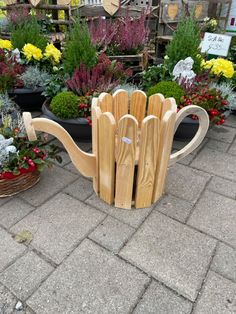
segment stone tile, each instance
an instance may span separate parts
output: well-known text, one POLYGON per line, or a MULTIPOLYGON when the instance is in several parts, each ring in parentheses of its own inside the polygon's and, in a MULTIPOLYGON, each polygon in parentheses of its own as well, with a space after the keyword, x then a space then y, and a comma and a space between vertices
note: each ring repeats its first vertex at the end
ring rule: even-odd
POLYGON ((86 152, 87 152, 91 151, 92 147, 92 143, 90 142, 81 142, 75 141, 75 142, 80 149, 86 152))
POLYGON ((148 277, 135 268, 120 259, 109 252, 88 240, 84 240, 82 243, 69 257, 41 286, 26 303, 37 313, 43 314, 54 313, 89 313, 98 314, 105 313, 113 314, 129 313, 137 301, 145 286, 149 281, 148 277))
POLYGON ((228 126, 236 128, 236 115, 230 114, 232 115, 228 116, 226 120, 224 125, 227 126, 228 126))
POLYGON ((1 206, 6 203, 12 199, 12 197, 3 197, 5 198, 0 198, 0 206, 1 206))
POLYGON ((64 168, 69 171, 79 176, 81 176, 81 175, 78 170, 73 164, 71 161, 70 163, 65 166, 64 168))
POLYGON ((109 216, 88 236, 95 241, 108 249, 113 251, 113 252, 117 253, 123 245, 135 231, 135 229, 109 216))
POLYGON ((225 196, 233 198, 236 198, 236 183, 219 177, 215 176, 214 175, 207 187, 207 189, 208 189, 214 192, 225 195, 225 196))
POLYGON ((176 164, 168 170, 167 180, 166 185, 166 192, 178 197, 185 199, 192 202, 196 201, 203 190, 210 176, 204 175, 204 174, 186 166, 180 164, 176 164))
POLYGON ((228 149, 230 145, 231 144, 223 142, 216 140, 218 139, 208 139, 210 140, 206 143, 205 147, 209 148, 210 149, 222 152, 226 152, 228 149))
POLYGON ((200 298, 197 303, 195 310, 192 312, 195 314, 203 314, 207 313, 218 314, 231 314, 236 313, 236 284, 228 280, 213 272, 209 272, 207 280, 203 288, 203 292, 201 293, 200 298))
POLYGON ((58 166, 63 167, 71 162, 70 158, 67 152, 63 151, 59 153, 60 157, 61 155, 62 161, 60 164, 58 161, 54 160, 54 163, 58 166))
POLYGON ((54 139, 49 143, 52 144, 53 144, 57 146, 62 150, 65 150, 64 145, 56 138, 54 139))
POLYGON ((235 139, 230 148, 228 152, 233 155, 236 155, 236 139, 235 139))
POLYGON ((0 272, 11 263, 18 257, 26 250, 25 246, 21 245, 14 241, 12 237, 4 230, 0 228, 0 272))
POLYGON ((169 216, 182 222, 185 222, 193 206, 193 203, 180 199, 171 195, 165 195, 157 205, 155 209, 169 216))
POLYGON ((236 134, 236 130, 234 128, 223 126, 215 126, 211 128, 210 128, 207 134, 207 137, 212 139, 216 139, 220 141, 222 141, 228 143, 232 143, 233 140, 236 134))
POLYGON ((202 231, 236 247, 236 201, 217 194, 210 191, 206 191, 200 200, 197 204, 193 212, 188 221, 188 224, 202 231))
POLYGON ((206 273, 216 242, 216 241, 194 230, 159 213, 154 211, 147 219, 119 254, 124 258, 133 263, 156 279, 162 282, 190 300, 194 301, 206 273))
POLYGON ((81 177, 73 183, 68 186, 67 187, 64 191, 65 193, 74 197, 78 199, 83 201, 93 194, 93 190, 94 192, 92 182, 88 180, 83 177, 81 177))
POLYGON ((192 303, 182 297, 177 295, 167 288, 161 284, 157 282, 152 282, 150 286, 145 293, 133 313, 136 314, 191 314, 192 303))
POLYGON ((24 305, 23 308, 21 311, 17 311, 15 308, 16 305, 18 301, 9 291, 7 288, 0 284, 0 313, 3 314, 31 314, 31 313, 24 305))
MULTIPOLYGON (((190 141, 191 140, 184 142, 186 141, 179 141, 175 140, 173 141, 173 145, 172 147, 177 151, 185 147, 190 141)), ((208 139, 206 138, 204 138, 201 144, 190 154, 195 155, 196 155, 208 141, 208 139)))
POLYGON ((38 184, 33 187, 33 188, 22 193, 20 195, 21 198, 27 201, 31 204, 35 206, 38 206, 45 202, 46 200, 61 190, 70 183, 74 181, 77 177, 75 175, 59 167, 54 166, 52 169, 47 169, 42 173, 41 178, 38 184))
POLYGON ((20 220, 35 208, 27 204, 22 200, 18 198, 14 198, 0 207, 0 224, 6 228, 9 228, 20 220))
POLYGON ((204 148, 194 160, 191 165, 191 166, 206 172, 210 173, 226 178, 234 180, 236 180, 236 157, 225 153, 214 151, 207 148, 204 148))
POLYGON ((214 257, 211 267, 214 271, 229 279, 230 279, 236 282, 236 250, 233 249, 227 246, 222 243, 220 243, 215 256, 214 257))
POLYGON ((151 211, 153 207, 141 209, 134 209, 130 210, 117 208, 112 205, 113 206, 111 206, 104 202, 94 193, 93 195, 86 200, 86 204, 87 203, 114 217, 126 223, 135 228, 137 228, 144 220, 151 211))
POLYGON ((0 276, 0 281, 21 300, 24 300, 29 297, 45 278, 52 272, 54 268, 36 255, 34 252, 29 252, 20 258, 13 264, 6 269, 0 276))
POLYGON ((56 263, 60 263, 84 237, 104 219, 105 215, 97 210, 92 208, 65 194, 59 193, 54 197, 18 223, 11 229, 14 233, 18 233, 23 230, 28 230, 33 234, 33 238, 31 245, 50 258, 56 263))
POLYGON ((188 165, 192 162, 195 157, 195 155, 191 154, 188 155, 179 161, 177 162, 184 165, 188 165))

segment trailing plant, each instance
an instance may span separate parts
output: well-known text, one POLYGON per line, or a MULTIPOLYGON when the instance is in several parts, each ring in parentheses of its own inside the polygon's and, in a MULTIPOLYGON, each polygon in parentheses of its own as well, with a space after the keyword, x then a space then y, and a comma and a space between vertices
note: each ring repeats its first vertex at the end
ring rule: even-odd
POLYGON ((87 68, 91 68, 96 64, 97 58, 96 48, 93 44, 90 36, 87 24, 77 19, 68 33, 65 42, 64 59, 63 63, 65 72, 71 75, 78 66, 83 63, 87 68))
POLYGON ((125 80, 129 76, 131 75, 132 71, 128 70, 124 70, 122 63, 114 61, 111 61, 104 53, 99 56, 98 63, 91 69, 86 69, 86 64, 81 64, 80 67, 75 70, 71 78, 66 81, 66 86, 75 93, 80 96, 86 96, 91 95, 102 92, 110 92, 116 86, 125 80))
POLYGON ((147 95, 150 96, 157 93, 161 93, 165 98, 173 97, 176 101, 177 105, 180 104, 181 99, 184 95, 185 94, 183 88, 173 81, 163 81, 161 82, 160 82, 154 86, 148 89, 148 91, 147 95))
POLYGON ((41 70, 36 66, 28 66, 25 71, 20 77, 20 78, 22 81, 25 88, 36 89, 39 87, 44 87, 48 79, 49 81, 51 77, 46 71, 42 70, 41 70))
POLYGON ((200 30, 199 26, 192 16, 188 16, 183 18, 178 24, 177 28, 173 35, 173 38, 169 45, 167 46, 166 53, 169 59, 168 61, 171 72, 172 73, 174 67, 178 62, 178 61, 186 59, 187 57, 191 57, 194 61, 194 66, 193 68, 194 72, 198 73, 200 69, 200 65, 201 59, 200 52, 199 48, 201 40, 200 34, 200 30))
POLYGON ((65 85, 65 81, 63 68, 58 68, 57 71, 50 75, 50 78, 45 80, 44 90, 42 94, 43 95, 46 97, 51 99, 59 93, 65 91, 67 91, 67 87, 65 85))
POLYGON ((80 115, 78 115, 79 97, 72 92, 68 91, 66 91, 58 94, 54 97, 53 98, 50 104, 50 108, 53 113, 54 114, 58 117, 62 119, 67 119, 76 118, 80 115))
POLYGON ((168 68, 166 62, 162 63, 164 64, 150 66, 148 69, 143 72, 142 79, 142 85, 145 90, 146 90, 153 86, 161 81, 165 81, 172 80, 172 76, 171 76, 168 68))

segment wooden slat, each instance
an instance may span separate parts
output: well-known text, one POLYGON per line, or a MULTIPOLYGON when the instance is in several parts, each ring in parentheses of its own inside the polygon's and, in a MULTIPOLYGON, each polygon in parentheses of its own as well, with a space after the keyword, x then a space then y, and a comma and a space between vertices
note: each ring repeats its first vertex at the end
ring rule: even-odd
POLYGON ((129 101, 128 92, 124 90, 120 89, 121 90, 117 90, 113 95, 113 109, 115 120, 118 122, 121 117, 127 114, 128 114, 128 105, 129 101))
POLYGON ((129 115, 124 115, 120 120, 118 126, 118 143, 116 160, 117 164, 116 173, 116 182, 115 205, 116 207, 130 209, 131 207, 133 188, 134 173, 135 163, 135 159, 137 136, 138 122, 133 116, 129 115))
POLYGON ((170 111, 177 112, 177 107, 175 99, 171 97, 172 98, 168 98, 164 100, 162 108, 162 118, 163 118, 166 112, 170 110, 170 111))
POLYGON ((120 6, 120 4, 119 0, 103 0, 103 7, 106 12, 110 15, 113 16, 118 10, 120 6))
POLYGON ((109 204, 112 204, 114 201, 114 184, 115 162, 115 129, 116 125, 115 120, 112 114, 108 112, 101 114, 101 115, 98 121, 99 125, 99 184, 100 198, 109 204))
POLYGON ((167 169, 169 162, 172 144, 173 140, 174 132, 176 117, 176 113, 172 111, 167 111, 164 116, 161 122, 161 127, 160 140, 158 156, 156 173, 155 180, 155 185, 153 195, 153 202, 155 202, 162 196, 164 189, 166 176, 167 174, 167 169))
POLYGON ((134 91, 131 96, 130 105, 130 114, 134 116, 137 120, 139 124, 140 127, 143 119, 144 119, 146 110, 146 103, 147 97, 145 93, 139 90, 138 91, 134 91))
POLYGON ((148 104, 148 115, 153 115, 159 118, 161 118, 162 111, 162 107, 164 99, 164 97, 163 95, 158 93, 159 94, 155 94, 149 97, 148 104))
POLYGON ((99 133, 98 126, 98 120, 102 114, 100 109, 97 104, 98 104, 98 100, 97 98, 93 98, 92 101, 92 144, 93 154, 95 155, 96 159, 96 174, 94 178, 93 179, 93 187, 96 194, 100 193, 99 192, 99 164, 98 145, 98 131, 99 133))
POLYGON ((109 112, 113 113, 113 99, 111 95, 107 93, 101 93, 99 96, 98 101, 99 99, 99 105, 103 114, 105 112, 109 112))
POLYGON ((159 139, 160 135, 159 130, 159 124, 160 122, 158 118, 154 116, 147 116, 143 121, 141 131, 140 149, 140 153, 138 165, 138 171, 136 188, 135 203, 135 208, 142 208, 151 206, 152 202, 152 198, 155 180, 155 175, 157 162, 158 150, 159 139))

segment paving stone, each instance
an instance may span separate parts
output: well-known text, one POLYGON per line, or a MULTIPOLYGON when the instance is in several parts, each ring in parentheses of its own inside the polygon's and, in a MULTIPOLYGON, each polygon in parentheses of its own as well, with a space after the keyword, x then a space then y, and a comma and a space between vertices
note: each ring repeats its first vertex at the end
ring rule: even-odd
POLYGON ((126 223, 135 228, 136 228, 144 221, 147 216, 152 210, 153 207, 141 209, 134 209, 130 210, 117 208, 112 205, 113 206, 111 206, 104 202, 94 193, 93 195, 86 200, 86 204, 87 203, 116 218, 126 223))
POLYGON ((118 252, 123 245, 133 233, 134 233, 135 229, 109 216, 89 235, 90 238, 99 243, 110 250, 114 252, 118 252))
POLYGON ((196 314, 207 314, 205 313, 214 314, 231 314, 236 313, 236 284, 226 279, 215 273, 210 271, 206 282, 203 288, 203 292, 201 293, 200 298, 193 313, 196 314))
POLYGON ((0 228, 0 272, 18 257, 26 250, 25 246, 21 245, 14 241, 12 237, 4 230, 0 228))
POLYGON ((80 149, 86 152, 87 152, 91 151, 92 147, 92 143, 90 142, 81 142, 75 141, 75 142, 80 149))
POLYGON ((88 180, 83 177, 81 177, 73 183, 68 186, 64 191, 65 193, 74 197, 78 199, 83 201, 93 194, 93 190, 94 192, 92 182, 88 180))
POLYGON ((193 206, 193 203, 183 200, 171 195, 165 195, 157 205, 155 208, 156 209, 160 212, 161 212, 169 216, 182 222, 185 222, 193 206))
POLYGON ((42 174, 39 183, 32 188, 20 194, 20 197, 25 200, 31 204, 35 206, 38 206, 45 202, 46 200, 61 190, 65 187, 70 183, 74 181, 77 177, 73 174, 59 167, 54 166, 52 169, 45 169, 45 170, 42 174))
POLYGON ((228 149, 230 145, 231 144, 223 142, 213 139, 208 139, 210 140, 206 143, 205 147, 209 148, 210 149, 222 152, 226 152, 228 149))
POLYGON ((60 164, 58 161, 54 160, 54 163, 58 166, 63 167, 71 162, 71 160, 67 152, 63 151, 58 154, 59 155, 60 155, 62 159, 62 161, 60 164))
POLYGON ((207 134, 208 139, 209 138, 216 139, 220 141, 222 141, 228 143, 232 143, 233 140, 236 134, 236 130, 234 128, 222 126, 215 126, 211 128, 210 128, 207 134))
POLYGON ((73 164, 71 161, 70 163, 65 166, 64 168, 69 171, 77 175, 77 176, 81 176, 81 175, 78 170, 73 164))
POLYGON ((233 155, 236 155, 236 139, 235 139, 230 148, 228 152, 233 155))
POLYGON ((188 165, 192 162, 195 157, 195 155, 194 154, 190 154, 188 155, 179 161, 177 162, 184 165, 188 165))
POLYGON ((205 175, 201 172, 196 171, 196 170, 180 164, 176 164, 168 170, 166 186, 166 193, 169 193, 173 195, 193 202, 197 200, 199 196, 205 187, 206 184, 210 177, 210 176, 205 175))
POLYGON ((18 198, 13 199, 1 206, 0 207, 0 224, 6 228, 9 228, 20 220, 35 208, 31 206, 26 203, 22 200, 18 198))
POLYGON ((60 263, 84 237, 105 218, 105 215, 97 210, 88 206, 73 198, 63 193, 59 193, 43 205, 22 220, 12 228, 12 231, 17 234, 23 230, 28 230, 33 234, 33 238, 31 245, 50 258, 56 263, 60 263))
POLYGON ((129 313, 132 308, 137 301, 144 288, 149 283, 149 278, 138 270, 89 240, 84 240, 82 243, 68 258, 41 286, 30 298, 27 302, 30 307, 37 313, 43 314, 54 313, 76 313, 113 314, 129 313))
POLYGON ((12 199, 12 197, 3 197, 5 198, 0 198, 0 206, 1 206, 6 203, 12 199))
POLYGON ((189 301, 177 295, 170 290, 159 283, 153 281, 150 286, 147 290, 139 303, 135 309, 134 314, 191 314, 192 303, 189 301))
POLYGON ((13 264, 6 269, 0 276, 0 281, 21 300, 24 300, 29 297, 45 278, 52 272, 54 268, 35 254, 34 252, 29 252, 20 258, 13 264))
POLYGON ((235 115, 232 114, 228 116, 226 120, 224 125, 227 126, 228 126, 236 128, 236 115, 235 115))
POLYGON ((215 176, 214 175, 207 187, 207 189, 208 189, 214 192, 225 195, 225 196, 233 198, 236 198, 236 185, 234 182, 215 176))
POLYGON ((211 265, 211 269, 225 277, 232 280, 236 282, 236 250, 233 249, 229 247, 222 243, 220 243, 211 265))
POLYGON ((211 150, 212 149, 204 148, 194 160, 191 165, 191 166, 206 172, 214 174, 223 177, 227 179, 236 180, 236 160, 235 156, 228 154, 211 150))
POLYGON ((210 191, 206 191, 200 200, 197 204, 193 212, 188 221, 188 224, 202 231, 236 247, 236 201, 217 194, 210 191))
POLYGON ((158 212, 154 211, 147 219, 122 250, 119 254, 124 258, 128 260, 158 280, 162 282, 193 302, 197 296, 197 292, 200 287, 203 280, 215 246, 216 241, 180 223, 169 218, 158 212))
MULTIPOLYGON (((181 149, 187 145, 190 141, 191 140, 185 141, 180 141, 174 140, 173 143, 172 147, 177 151, 181 149)), ((196 155, 208 141, 208 139, 206 138, 204 138, 201 144, 190 154, 195 155, 196 155)))

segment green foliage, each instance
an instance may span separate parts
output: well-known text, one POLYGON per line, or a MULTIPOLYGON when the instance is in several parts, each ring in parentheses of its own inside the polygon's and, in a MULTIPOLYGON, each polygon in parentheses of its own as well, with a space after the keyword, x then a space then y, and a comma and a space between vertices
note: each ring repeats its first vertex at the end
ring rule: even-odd
POLYGON ((173 38, 169 45, 167 46, 166 53, 169 58, 168 62, 172 73, 174 67, 177 63, 179 61, 188 57, 190 57, 194 60, 194 64, 193 69, 195 72, 199 72, 200 68, 200 60, 199 56, 198 56, 200 52, 199 47, 201 40, 200 33, 200 29, 197 23, 193 18, 194 17, 188 16, 190 17, 184 17, 178 25, 177 29, 174 33, 173 38))
POLYGON ((44 34, 42 33, 41 28, 37 21, 37 20, 33 15, 32 18, 25 20, 21 23, 11 25, 11 41, 14 48, 18 48, 21 51, 25 44, 29 43, 34 45, 42 50, 44 50, 47 44, 47 40, 44 34))
POLYGON ((51 77, 46 71, 42 70, 35 66, 28 66, 26 70, 20 77, 20 78, 23 82, 25 88, 35 89, 39 87, 44 87, 47 81, 50 80, 51 77))
POLYGON ((44 90, 45 91, 41 94, 48 98, 52 99, 55 96, 61 92, 66 91, 67 91, 67 87, 65 87, 65 83, 64 70, 61 66, 59 69, 52 74, 51 73, 50 78, 45 80, 44 90))
POLYGON ((177 105, 180 103, 181 97, 185 95, 184 91, 181 86, 179 86, 176 82, 172 81, 162 81, 164 82, 160 82, 154 86, 148 89, 148 97, 154 94, 159 93, 164 94, 162 95, 166 98, 172 97, 175 98, 177 105))
POLYGON ((145 90, 147 90, 159 82, 165 80, 171 80, 171 77, 169 73, 168 68, 165 61, 165 63, 163 64, 162 64, 155 66, 150 66, 147 70, 143 72, 143 74, 142 81, 143 79, 142 85, 145 90))
POLYGON ((77 118, 78 116, 78 111, 79 97, 72 92, 68 91, 67 91, 57 94, 52 100, 50 106, 50 108, 54 114, 58 117, 62 119, 66 119, 77 118))
POLYGON ((65 42, 64 61, 64 65, 65 73, 72 75, 75 69, 79 67, 81 63, 85 64, 86 68, 91 68, 96 64, 97 58, 96 47, 92 43, 90 35, 87 24, 77 19, 74 24, 72 28, 70 29, 65 42))

